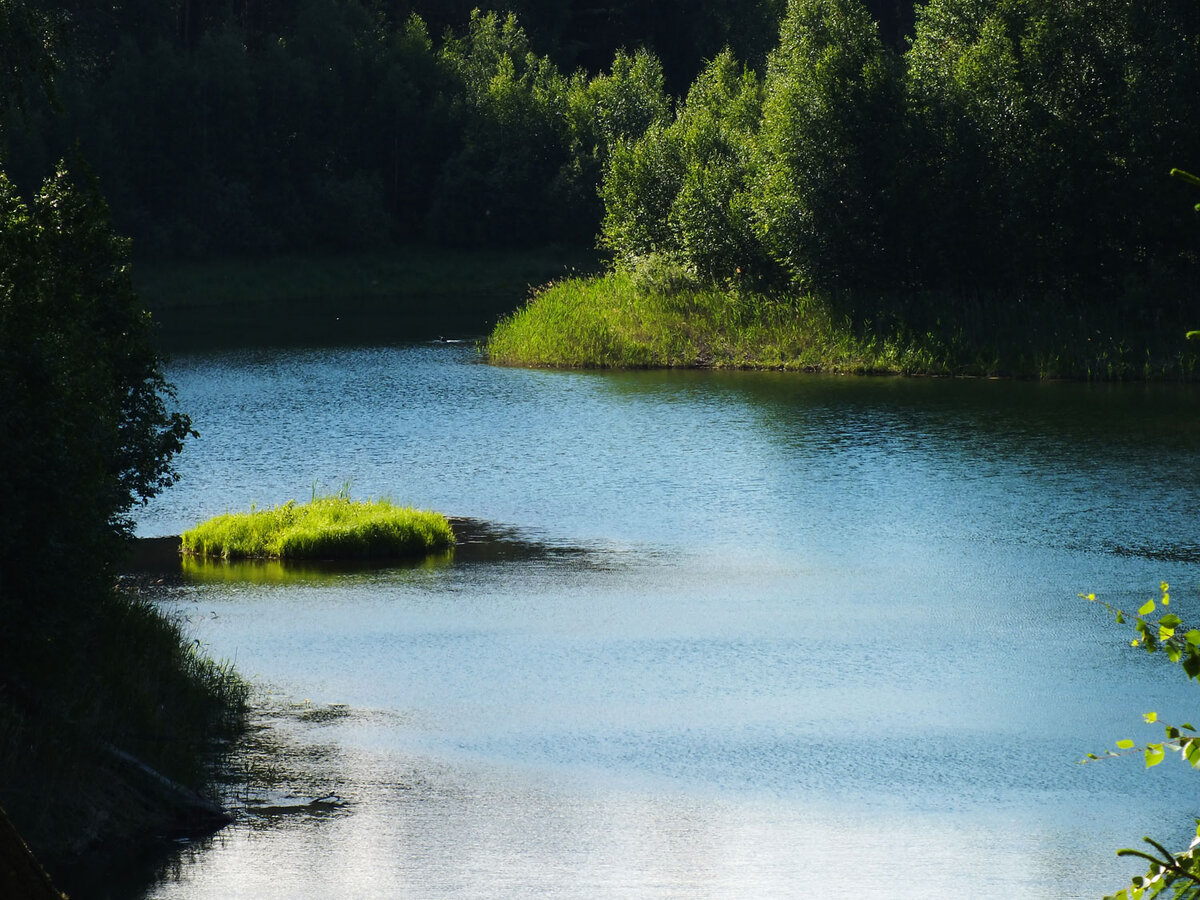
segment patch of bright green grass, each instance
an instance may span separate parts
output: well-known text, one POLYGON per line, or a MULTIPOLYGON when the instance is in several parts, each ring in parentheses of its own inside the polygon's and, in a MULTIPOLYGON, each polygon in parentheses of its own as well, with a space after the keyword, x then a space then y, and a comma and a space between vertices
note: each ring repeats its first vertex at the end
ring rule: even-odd
POLYGON ((446 549, 455 541, 447 519, 438 513, 396 506, 385 500, 353 501, 341 495, 315 498, 308 504, 298 505, 293 501, 272 508, 220 515, 198 525, 180 536, 184 553, 209 558, 347 559, 415 557, 446 549))
POLYGON ((557 282, 535 295, 528 304, 498 324, 483 348, 491 362, 515 365, 612 368, 668 367, 763 368, 843 372, 922 372, 938 368, 935 353, 921 341, 884 341, 856 335, 848 321, 812 297, 777 298, 756 294, 733 294, 713 288, 686 286, 665 293, 644 289, 630 274, 615 272, 603 276, 557 282))
POLYGON ((1137 334, 1125 323, 1106 321, 1052 304, 1025 304, 994 297, 972 299, 907 295, 842 300, 840 305, 812 295, 768 295, 730 292, 681 279, 667 285, 619 271, 591 278, 576 278, 553 283, 534 295, 524 307, 500 321, 482 348, 490 362, 506 365, 595 368, 711 367, 777 369, 855 374, 945 375, 1114 380, 1193 378, 1200 356, 1184 337, 1183 327, 1161 324, 1137 334))

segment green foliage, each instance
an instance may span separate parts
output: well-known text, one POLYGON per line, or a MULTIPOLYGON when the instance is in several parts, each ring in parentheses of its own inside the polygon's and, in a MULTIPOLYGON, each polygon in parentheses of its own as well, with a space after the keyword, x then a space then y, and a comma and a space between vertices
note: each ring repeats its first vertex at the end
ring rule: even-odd
POLYGON ((635 260, 629 272, 630 282, 634 289, 644 295, 656 295, 668 297, 687 291, 696 292, 705 286, 690 272, 673 257, 655 253, 650 253, 635 260))
POLYGON ((101 176, 123 230, 135 235, 140 253, 199 257, 230 252, 261 254, 288 249, 334 251, 386 247, 394 241, 433 240, 453 246, 533 246, 551 241, 591 245, 601 213, 595 190, 611 143, 637 135, 669 109, 660 63, 645 50, 617 54, 608 75, 565 74, 548 56, 539 55, 513 14, 480 11, 435 42, 422 18, 360 0, 306 0, 284 15, 195 15, 175 33, 149 11, 142 26, 97 13, 80 15, 73 46, 58 87, 63 115, 55 117, 44 101, 21 105, 8 167, 23 188, 38 182, 52 161, 78 142, 101 176), (265 20, 274 23, 275 32, 255 33, 265 20))
POLYGON ((960 283, 974 281, 1113 301, 1134 275, 1144 275, 1148 260, 1176 264, 1190 240, 1160 175, 1191 141, 1199 122, 1194 97, 1200 85, 1200 45, 1194 4, 1141 4, 1130 0, 1082 0, 1068 4, 1045 0, 933 0, 919 13, 915 40, 906 60, 919 178, 932 187, 921 195, 921 219, 929 224, 922 260, 926 279, 960 283))
POLYGON ((0 173, 0 392, 6 400, 0 409, 0 489, 9 500, 8 512, 0 521, 0 592, 25 599, 46 588, 46 577, 62 583, 102 583, 114 540, 131 532, 130 510, 175 480, 171 462, 189 432, 188 417, 166 410, 171 395, 150 344, 150 324, 133 291, 125 242, 112 232, 104 203, 92 181, 76 186, 62 166, 27 207, 0 173), (47 560, 47 571, 38 571, 35 560, 47 560))
POLYGON ((23 109, 29 102, 30 85, 34 84, 44 97, 53 98, 53 80, 61 64, 57 52, 57 22, 45 11, 26 0, 5 0, 0 6, 0 78, 4 79, 0 93, 0 140, 5 136, 4 126, 10 109, 23 109))
POLYGON ((619 265, 629 267, 640 257, 655 253, 678 254, 668 223, 671 208, 682 185, 684 167, 683 150, 678 134, 656 122, 638 140, 622 142, 611 148, 609 160, 600 191, 605 208, 600 245, 613 252, 619 265))
MULTIPOLYGON (((1132 616, 1106 602, 1100 604, 1114 616, 1118 624, 1125 624, 1132 618, 1134 630, 1131 646, 1140 647, 1150 654, 1161 654, 1173 664, 1179 665, 1189 679, 1200 682, 1200 630, 1186 628, 1178 615, 1165 612, 1171 601, 1169 584, 1162 582, 1160 598, 1147 600, 1132 616)), ((1156 853, 1133 849, 1118 850, 1118 855, 1145 859, 1149 864, 1148 874, 1133 879, 1130 887, 1118 892, 1105 900, 1135 900, 1160 896, 1171 890, 1176 898, 1200 898, 1200 819, 1197 819, 1197 837, 1183 853, 1172 853, 1161 844, 1148 837, 1143 839, 1156 853)), ((1163 724, 1165 740, 1139 746, 1130 738, 1116 741, 1117 752, 1106 750, 1102 757, 1112 757, 1133 753, 1142 755, 1147 769, 1161 764, 1168 753, 1176 753, 1193 768, 1200 769, 1200 734, 1190 722, 1177 725, 1159 722, 1156 712, 1147 712, 1143 717, 1146 724, 1163 724)), ((1083 762, 1100 759, 1100 755, 1089 753, 1083 762)), ((1091 602, 1099 602, 1094 594, 1081 595, 1091 602)))
MULTIPOLYGON (((613 150, 601 187, 605 208, 601 241, 626 268, 648 253, 666 254, 707 282, 757 289, 789 284, 820 290, 861 322, 892 313, 891 297, 938 295, 940 310, 895 308, 896 315, 918 329, 972 318, 987 296, 986 318, 1002 320, 1016 301, 1041 312, 1102 310, 1129 327, 1150 329, 1183 316, 1197 273, 1190 228, 1176 213, 1163 217, 1168 191, 1159 174, 1200 128, 1200 12, 1185 3, 1144 5, 1128 0, 1088 0, 1067 4, 1041 0, 934 0, 920 11, 911 49, 902 55, 881 39, 869 12, 856 0, 792 0, 759 88, 748 73, 736 87, 731 56, 718 58, 701 74, 671 123, 649 128, 641 140, 613 150)), ((1101 365, 1115 375, 1127 364, 1101 365)))
MULTIPOLYGON (((73 7, 71 45, 56 92, 65 116, 56 119, 36 91, 12 110, 8 171, 28 192, 76 139, 99 171, 121 226, 148 253, 187 254, 342 251, 424 240, 466 247, 510 247, 599 240, 625 267, 650 254, 668 257, 698 279, 739 291, 815 288, 862 326, 895 315, 915 331, 982 330, 1013 313, 1100 310, 1134 329, 1160 329, 1183 316, 1200 271, 1184 209, 1168 214, 1161 170, 1192 153, 1200 117, 1200 8, 1180 1, 1150 4, 1127 0, 931 0, 915 19, 910 0, 718 0, 703 7, 616 1, 604 9, 538 0, 487 3, 468 20, 468 5, 327 0, 198 4, 131 2, 73 7), (896 302, 901 296, 922 298, 912 309, 896 302)), ((1142 362, 1101 361, 1100 372, 1140 371, 1142 362)))
MULTIPOLYGON (((127 242, 114 233, 94 178, 72 179, 61 162, 27 203, 0 168, 0 411, 0 487, 7 501, 0 523, 0 800, 40 855, 61 859, 100 837, 147 828, 145 800, 125 801, 113 787, 111 763, 131 751, 159 772, 199 787, 214 738, 237 733, 245 709, 246 687, 228 667, 212 663, 151 605, 113 589, 112 566, 132 528, 130 510, 174 481, 172 460, 191 430, 187 416, 167 410, 171 393, 150 342, 150 323, 131 287, 127 242)), ((9 55, 13 18, 24 5, 0 2, 1 92, 11 99, 15 81, 49 63, 9 55)), ((14 108, 0 101, 0 131, 14 108)), ((37 46, 23 44, 22 49, 37 57, 37 46)))
POLYGON ((769 58, 757 174, 753 189, 756 230, 769 256, 798 284, 828 288, 845 283, 878 282, 886 262, 884 216, 904 146, 900 143, 901 106, 897 65, 880 40, 875 25, 858 0, 791 0, 781 28, 780 42, 769 58))
POLYGON ((199 524, 182 535, 183 552, 197 556, 228 559, 249 558, 312 559, 391 558, 418 556, 449 548, 455 540, 447 519, 436 513, 394 506, 386 500, 355 502, 344 492, 334 496, 316 497, 308 504, 298 505, 291 501, 269 509, 221 515, 199 524))
POLYGON ((771 47, 786 0, 707 0, 703 4, 688 0, 662 0, 650 4, 640 0, 609 0, 601 6, 582 0, 507 0, 482 6, 514 11, 530 34, 532 43, 566 69, 581 65, 587 73, 601 70, 620 49, 647 49, 662 61, 668 90, 675 95, 683 95, 699 70, 724 48, 730 48, 740 58, 759 66, 771 47))
POLYGON ((430 214, 430 231, 436 239, 453 245, 496 246, 545 241, 554 236, 571 236, 572 213, 577 207, 572 200, 583 195, 571 182, 568 82, 547 58, 531 54, 525 34, 513 17, 475 12, 465 37, 449 39, 438 55, 443 64, 464 86, 462 108, 465 124, 461 148, 444 165, 430 214))
POLYGON ((679 189, 667 217, 673 247, 691 270, 708 282, 736 288, 762 287, 770 267, 755 239, 748 187, 753 169, 757 129, 762 109, 763 87, 753 72, 741 68, 728 50, 716 57, 696 79, 672 128, 678 136, 682 150, 682 169, 679 189))
POLYGON ((613 150, 601 189, 606 208, 601 241, 627 267, 648 253, 669 254, 709 283, 752 289, 788 282, 821 287, 877 280, 890 259, 886 219, 902 145, 902 111, 896 62, 880 41, 874 24, 857 0, 793 0, 784 19, 779 44, 769 57, 766 81, 739 67, 730 51, 717 55, 698 77, 672 123, 648 129, 640 141, 613 150))
POLYGON ((247 690, 228 668, 210 662, 151 605, 113 591, 112 567, 131 529, 130 510, 174 481, 172 461, 190 430, 187 417, 167 410, 171 395, 150 344, 150 323, 132 289, 125 241, 114 235, 93 181, 77 184, 62 165, 29 204, 0 173, 0 395, 0 487, 7 500, 0 533, 0 800, 36 850, 59 858, 91 828, 102 834, 141 823, 96 821, 121 805, 103 794, 110 775, 103 764, 115 746, 171 777, 199 786, 212 739, 238 730, 247 690))
MULTIPOLYGON (((601 73, 587 81, 585 89, 572 94, 573 113, 579 123, 575 128, 586 135, 589 125, 594 135, 595 152, 603 162, 610 148, 624 141, 635 140, 654 125, 662 125, 669 121, 671 103, 666 93, 661 62, 653 55, 642 48, 631 54, 618 50, 614 57, 608 74, 601 73)), ((583 87, 584 81, 574 83, 583 87)))
POLYGON ((600 192, 607 206, 600 240, 626 267, 636 267, 640 259, 653 255, 669 255, 706 282, 737 286, 755 284, 752 274, 762 273, 764 260, 754 241, 747 185, 762 102, 762 88, 754 74, 739 67, 729 50, 718 55, 698 77, 672 123, 652 125, 637 141, 628 141, 613 150, 600 192))

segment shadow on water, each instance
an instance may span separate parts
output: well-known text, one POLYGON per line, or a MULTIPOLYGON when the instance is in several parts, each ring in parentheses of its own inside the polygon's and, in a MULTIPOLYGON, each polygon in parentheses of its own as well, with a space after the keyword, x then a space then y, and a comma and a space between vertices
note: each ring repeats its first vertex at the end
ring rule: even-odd
POLYGON ((1192 544, 1183 544, 1159 546, 1132 546, 1116 545, 1111 548, 1113 555, 1146 559, 1159 562, 1193 564, 1200 563, 1200 546, 1192 544))
POLYGON ((596 551, 581 547, 562 545, 532 538, 516 528, 465 517, 448 517, 456 539, 455 545, 449 550, 413 560, 382 559, 326 560, 283 560, 275 559, 235 560, 207 559, 181 554, 179 536, 137 538, 132 542, 124 567, 127 575, 137 578, 181 580, 194 583, 221 583, 238 582, 255 584, 332 583, 345 576, 394 570, 435 570, 457 565, 567 561, 578 561, 596 551))
POLYGON ((324 706, 284 701, 261 688, 254 702, 248 727, 230 754, 228 761, 216 774, 212 788, 234 821, 223 829, 202 839, 162 839, 135 856, 112 860, 98 860, 94 865, 77 867, 64 881, 70 895, 105 900, 129 900, 155 896, 156 887, 181 879, 189 867, 218 846, 241 839, 246 833, 294 825, 302 826, 351 814, 355 803, 346 770, 346 763, 336 744, 322 739, 322 728, 366 716, 338 703, 324 706))

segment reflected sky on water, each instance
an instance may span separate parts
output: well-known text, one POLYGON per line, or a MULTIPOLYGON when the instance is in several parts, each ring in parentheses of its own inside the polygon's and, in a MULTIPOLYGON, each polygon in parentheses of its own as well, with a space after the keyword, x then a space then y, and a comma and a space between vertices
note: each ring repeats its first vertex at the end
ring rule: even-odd
POLYGON ((337 716, 269 715, 290 757, 311 761, 279 795, 300 806, 327 789, 343 802, 266 822, 250 811, 208 845, 189 849, 143 897, 1034 897, 1090 897, 1114 890, 1137 868, 1113 855, 1149 832, 1183 845, 1193 830, 1195 776, 1174 760, 1146 773, 1137 759, 1078 766, 1085 752, 1162 734, 1140 722, 1150 708, 1170 722, 1194 718, 1195 686, 1129 646, 1126 632, 1077 593, 1090 590, 1129 609, 1170 581, 1182 616, 1200 608, 1200 537, 1195 470, 1200 404, 1193 389, 970 381, 832 378, 772 373, 551 372, 485 367, 461 344, 239 352, 179 356, 168 373, 202 437, 180 457, 182 480, 139 515, 141 535, 173 534, 210 515, 341 488, 496 524, 539 553, 466 553, 423 566, 277 572, 192 569, 163 593, 205 646, 259 684, 264 708, 343 709, 337 716))

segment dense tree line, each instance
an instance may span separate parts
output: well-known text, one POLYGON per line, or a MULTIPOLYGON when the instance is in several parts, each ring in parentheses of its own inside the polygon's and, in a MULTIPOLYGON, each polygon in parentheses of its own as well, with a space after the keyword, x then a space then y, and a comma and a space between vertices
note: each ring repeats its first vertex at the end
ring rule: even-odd
MULTIPOLYGON (((633 118, 640 121, 669 112, 668 97, 684 93, 703 64, 726 48, 750 64, 761 65, 775 42, 785 0, 607 0, 496 0, 472 18, 473 3, 424 0, 196 0, 47 3, 43 4, 64 37, 57 108, 33 108, 15 130, 7 167, 20 185, 30 192, 76 142, 97 170, 118 222, 142 252, 196 255, 233 250, 253 253, 314 247, 343 248, 423 238, 475 246, 564 240, 591 243, 601 214, 596 192, 611 137, 612 112, 592 108, 592 101, 630 103, 612 79, 637 78, 647 107, 633 118)), ((912 21, 912 0, 872 0, 892 44, 898 46, 912 21)))
POLYGON ((13 132, 8 169, 28 192, 76 142, 99 174, 119 225, 144 253, 196 254, 352 247, 423 238, 472 246, 540 243, 551 239, 591 243, 600 214, 596 185, 619 118, 604 103, 630 104, 621 92, 646 93, 646 109, 667 113, 668 75, 680 86, 689 83, 704 56, 730 43, 750 58, 764 57, 778 21, 781 0, 604 4, 518 0, 472 16, 470 4, 371 0, 187 0, 47 4, 66 40, 56 107, 31 108, 13 132))
POLYGON ((799 285, 832 291, 937 289, 961 295, 987 289, 1112 303, 1119 296, 1141 308, 1156 308, 1169 298, 1149 295, 1145 285, 1170 277, 1190 277, 1196 228, 1167 175, 1174 163, 1200 155, 1200 9, 1189 3, 1146 3, 1139 0, 933 0, 919 10, 912 45, 901 55, 884 44, 867 10, 855 0, 792 0, 761 79, 721 57, 701 76, 671 124, 649 132, 614 157, 602 187, 608 210, 602 240, 624 260, 662 253, 712 281, 799 285))
POLYGON ((708 280, 731 285, 807 287, 849 294, 885 290, 1006 291, 1162 301, 1190 277, 1192 225, 1164 173, 1200 157, 1200 11, 1183 0, 932 0, 919 8, 907 0, 762 0, 756 3, 509 0, 490 12, 469 12, 464 4, 392 0, 186 0, 52 7, 70 37, 55 113, 47 106, 28 109, 11 143, 9 168, 19 184, 32 187, 76 140, 97 169, 119 224, 142 251, 192 254, 350 248, 418 240, 475 247, 601 240, 623 264, 655 253, 708 280))

